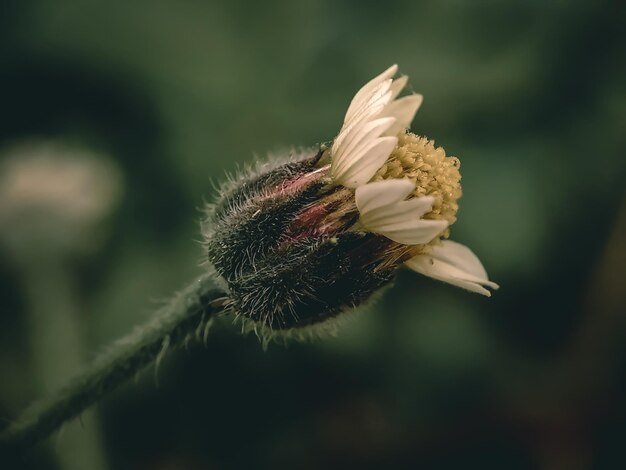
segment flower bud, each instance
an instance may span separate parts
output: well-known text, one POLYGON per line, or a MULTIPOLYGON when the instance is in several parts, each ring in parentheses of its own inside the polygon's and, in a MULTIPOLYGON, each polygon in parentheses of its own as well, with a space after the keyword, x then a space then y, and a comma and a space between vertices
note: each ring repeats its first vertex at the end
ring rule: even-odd
POLYGON ((243 316, 268 327, 280 330, 307 326, 323 322, 361 303, 393 277, 392 267, 381 268, 390 240, 370 234, 349 231, 359 217, 351 190, 329 184, 326 174, 329 168, 317 169, 316 164, 322 154, 312 152, 258 176, 250 176, 235 189, 223 195, 211 212, 206 241, 209 259, 228 284, 234 309, 243 316))

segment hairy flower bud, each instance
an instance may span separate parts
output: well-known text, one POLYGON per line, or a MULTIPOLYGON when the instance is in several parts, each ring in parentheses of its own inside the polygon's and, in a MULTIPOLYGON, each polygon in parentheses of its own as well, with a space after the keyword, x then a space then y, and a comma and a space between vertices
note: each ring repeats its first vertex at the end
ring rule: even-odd
POLYGON ((253 176, 222 196, 211 211, 205 234, 209 259, 228 283, 234 309, 243 316, 276 330, 304 327, 323 322, 345 310, 360 304, 392 278, 394 270, 391 266, 381 268, 386 259, 385 254, 392 242, 384 237, 349 230, 359 218, 352 191, 330 184, 326 176, 328 168, 316 169, 321 152, 296 156, 294 160, 258 176, 253 176))
POLYGON ((397 68, 393 66, 367 84, 356 94, 349 107, 342 128, 330 147, 301 152, 283 161, 248 171, 224 186, 216 203, 209 206, 203 230, 208 259, 228 285, 231 306, 240 318, 251 322, 256 331, 309 331, 310 327, 329 326, 329 321, 363 303, 392 280, 399 267, 403 265, 428 276, 486 295, 491 293, 483 286, 498 287, 488 279, 477 257, 465 246, 447 240, 450 225, 456 220, 457 202, 461 195, 459 162, 426 139, 409 133, 407 129, 422 100, 420 95, 409 95, 396 99, 406 82, 406 77, 392 80, 397 68))

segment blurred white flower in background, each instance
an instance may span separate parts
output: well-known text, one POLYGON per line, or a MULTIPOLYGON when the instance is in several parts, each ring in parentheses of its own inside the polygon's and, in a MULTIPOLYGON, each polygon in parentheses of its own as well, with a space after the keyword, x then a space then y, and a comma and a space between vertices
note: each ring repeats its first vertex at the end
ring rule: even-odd
POLYGON ((0 153, 0 236, 9 250, 18 256, 32 249, 36 254, 43 251, 64 252, 94 248, 102 238, 98 229, 104 219, 111 214, 119 201, 122 193, 122 174, 117 165, 105 156, 83 147, 59 143, 30 141, 11 147, 0 153))

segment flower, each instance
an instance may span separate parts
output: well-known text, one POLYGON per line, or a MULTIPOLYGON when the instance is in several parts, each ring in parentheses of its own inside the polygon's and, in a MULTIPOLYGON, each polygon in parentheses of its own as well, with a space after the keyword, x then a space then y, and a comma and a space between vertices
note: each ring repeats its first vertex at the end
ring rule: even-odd
MULTIPOLYGON (((423 100, 422 95, 415 94, 396 99, 406 84, 407 76, 392 80, 397 71, 397 65, 393 65, 362 87, 352 100, 345 117, 343 125, 331 148, 331 175, 335 183, 355 188, 355 201, 360 214, 359 223, 363 229, 383 235, 396 242, 406 245, 423 245, 433 241, 448 225, 448 221, 423 219, 424 215, 431 211, 434 201, 434 196, 419 196, 406 200, 416 187, 409 179, 386 179, 376 182, 370 182, 398 145, 398 134, 405 133, 423 100)), ((406 266, 419 273, 487 296, 491 295, 484 285, 497 290, 498 285, 488 280, 486 272, 476 255, 468 248, 456 242, 444 241, 406 261, 406 266)), ((458 168, 458 160, 452 159, 453 165, 458 168)), ((409 172, 404 169, 401 176, 408 176, 409 172)))
POLYGON ((449 228, 455 221, 461 194, 459 161, 427 139, 408 132, 408 128, 422 101, 422 95, 414 94, 399 97, 408 80, 405 76, 394 79, 398 66, 393 65, 361 88, 351 101, 339 132, 331 145, 316 152, 302 152, 278 163, 262 165, 225 185, 217 202, 208 208, 204 231, 208 259, 229 287, 232 307, 243 319, 250 320, 255 330, 301 331, 311 327, 326 326, 341 314, 363 303, 391 281, 400 267, 405 266, 426 276, 488 296, 498 285, 490 281, 480 261, 467 247, 448 240, 449 228))

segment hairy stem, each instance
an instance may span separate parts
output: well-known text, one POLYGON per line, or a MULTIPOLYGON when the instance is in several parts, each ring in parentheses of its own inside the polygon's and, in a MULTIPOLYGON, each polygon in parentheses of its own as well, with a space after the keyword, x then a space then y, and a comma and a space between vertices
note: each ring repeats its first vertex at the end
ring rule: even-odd
POLYGON ((227 299, 226 294, 216 287, 210 275, 197 280, 178 294, 168 303, 156 312, 155 316, 147 324, 139 326, 132 333, 116 342, 107 350, 94 360, 92 364, 72 379, 67 386, 25 410, 23 414, 0 434, 0 440, 5 444, 28 445, 46 437, 66 421, 76 416, 100 398, 132 377, 145 367, 158 360, 167 349, 178 346, 190 338, 205 336, 210 320, 217 314, 225 311, 227 299))

